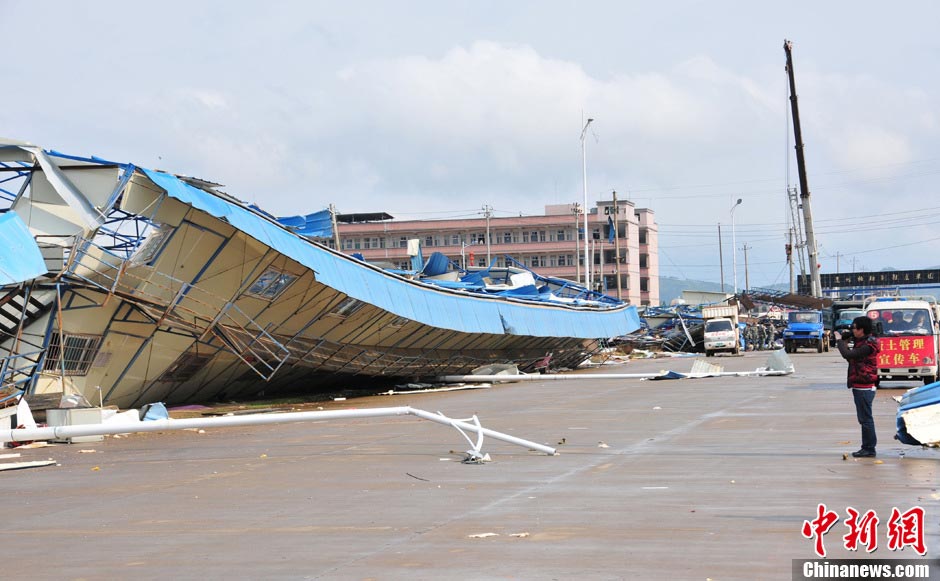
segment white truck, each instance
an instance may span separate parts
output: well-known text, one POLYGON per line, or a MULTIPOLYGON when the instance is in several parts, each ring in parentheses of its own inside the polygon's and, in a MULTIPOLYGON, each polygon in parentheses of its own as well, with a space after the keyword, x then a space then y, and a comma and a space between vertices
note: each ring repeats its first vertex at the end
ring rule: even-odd
POLYGON ((878 356, 878 380, 922 380, 926 385, 938 380, 938 359, 940 355, 940 329, 938 325, 939 308, 936 299, 931 296, 908 296, 904 297, 870 297, 864 301, 865 315, 872 320, 874 329, 880 348, 878 356))
POLYGON ((738 306, 721 305, 719 306, 707 306, 702 308, 702 314, 704 321, 704 345, 706 357, 712 356, 716 353, 724 351, 736 355, 740 354, 740 335, 738 325, 738 306))

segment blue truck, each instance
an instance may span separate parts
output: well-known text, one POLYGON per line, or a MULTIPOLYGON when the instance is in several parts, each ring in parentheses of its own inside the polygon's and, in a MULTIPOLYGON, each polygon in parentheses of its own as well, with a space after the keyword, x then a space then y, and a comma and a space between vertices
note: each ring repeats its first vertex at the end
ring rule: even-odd
POLYGON ((822 312, 817 310, 802 310, 788 313, 788 324, 783 335, 785 352, 794 353, 800 348, 814 348, 820 353, 829 351, 830 344, 829 335, 824 326, 822 312))

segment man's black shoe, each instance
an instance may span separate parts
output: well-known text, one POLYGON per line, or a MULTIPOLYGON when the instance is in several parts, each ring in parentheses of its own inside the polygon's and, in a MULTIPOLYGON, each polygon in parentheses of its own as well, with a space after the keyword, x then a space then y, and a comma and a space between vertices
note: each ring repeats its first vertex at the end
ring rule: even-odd
POLYGON ((875 457, 877 453, 873 450, 869 450, 861 449, 852 453, 852 456, 857 458, 864 457, 875 457))

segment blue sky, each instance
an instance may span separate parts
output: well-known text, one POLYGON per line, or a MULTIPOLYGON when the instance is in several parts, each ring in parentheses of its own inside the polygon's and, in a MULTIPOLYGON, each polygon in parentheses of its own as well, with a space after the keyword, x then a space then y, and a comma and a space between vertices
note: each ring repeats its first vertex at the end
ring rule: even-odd
MULTIPOLYGON (((385 211, 402 218, 473 216, 487 203, 500 215, 541 212, 544 205, 582 200, 580 135, 584 117, 596 119, 587 138, 588 199, 609 198, 611 191, 654 210, 661 227, 661 273, 667 275, 718 281, 717 224, 729 233, 732 201, 744 200, 735 213, 736 242, 749 247, 749 275, 754 287, 788 281, 783 248, 787 226, 786 186, 798 184, 789 126, 783 39, 792 39, 809 179, 823 272, 936 266, 939 261, 940 91, 937 70, 939 9, 933 3, 817 2, 669 2, 659 6, 637 2, 168 2, 142 4, 122 2, 46 3, 0 0, 0 29, 8 47, 0 135, 76 154, 91 154, 222 182, 230 193, 279 214, 304 213, 335 204, 341 212, 385 211)), ((725 233, 725 263, 730 265, 730 235, 725 233)), ((743 254, 739 252, 739 286, 743 285, 743 254)))

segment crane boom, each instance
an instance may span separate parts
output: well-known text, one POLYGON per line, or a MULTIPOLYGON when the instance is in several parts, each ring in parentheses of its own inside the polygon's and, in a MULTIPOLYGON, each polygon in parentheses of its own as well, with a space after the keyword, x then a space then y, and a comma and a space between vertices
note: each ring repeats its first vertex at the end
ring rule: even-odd
POLYGON ((787 61, 786 68, 789 80, 790 99, 794 129, 795 146, 798 170, 801 202, 805 227, 806 243, 810 273, 810 294, 815 297, 821 297, 822 293, 816 242, 814 232, 809 190, 800 122, 791 51, 792 45, 791 41, 785 40, 784 47, 787 61))

